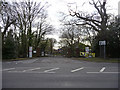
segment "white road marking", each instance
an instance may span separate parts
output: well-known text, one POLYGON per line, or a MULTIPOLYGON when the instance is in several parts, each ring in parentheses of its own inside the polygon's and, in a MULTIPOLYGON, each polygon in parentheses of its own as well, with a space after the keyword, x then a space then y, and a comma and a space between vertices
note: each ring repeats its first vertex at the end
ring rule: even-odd
POLYGON ((6 71, 16 69, 14 68, 10 68, 6 69, 1 70, 3 71, 6 71))
POLYGON ((23 71, 7 71, 10 72, 16 73, 15 72, 17 73, 20 72, 21 73, 23 71))
POLYGON ((74 72, 84 69, 84 67, 83 67, 70 71, 73 72, 74 72))
POLYGON ((104 67, 98 72, 102 72, 107 68, 104 67))
POLYGON ((52 69, 46 70, 43 72, 47 72, 59 69, 60 68, 54 68, 52 69))
POLYGON ((41 69, 39 67, 37 68, 25 70, 21 71, 23 72, 30 71, 41 69))
POLYGON ((29 72, 17 71, 7 71, 10 73, 34 73, 47 74, 54 74, 56 72, 35 72, 37 71, 33 72, 29 72))
MULTIPOLYGON (((102 72, 103 73, 113 74, 117 74, 120 73, 120 72, 102 72)), ((87 73, 96 74, 99 73, 97 74, 101 73, 101 72, 85 72, 87 73)))

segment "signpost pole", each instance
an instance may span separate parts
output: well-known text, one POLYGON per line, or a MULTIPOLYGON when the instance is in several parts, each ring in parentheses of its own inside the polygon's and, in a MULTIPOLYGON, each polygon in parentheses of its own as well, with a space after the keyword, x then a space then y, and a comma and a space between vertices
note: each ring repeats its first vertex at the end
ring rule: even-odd
POLYGON ((101 44, 100 46, 100 58, 101 56, 101 44))
POLYGON ((99 41, 99 45, 100 45, 100 57, 104 57, 104 60, 106 55, 106 48, 105 49, 106 41, 99 41), (101 46, 103 46, 103 49, 101 50, 101 46), (102 54, 102 53, 104 53, 102 54), (103 54, 104 54, 104 55, 103 54))
POLYGON ((29 50, 29 58, 32 58, 32 47, 30 45, 29 50))
POLYGON ((106 56, 105 44, 104 47, 104 60, 106 56))

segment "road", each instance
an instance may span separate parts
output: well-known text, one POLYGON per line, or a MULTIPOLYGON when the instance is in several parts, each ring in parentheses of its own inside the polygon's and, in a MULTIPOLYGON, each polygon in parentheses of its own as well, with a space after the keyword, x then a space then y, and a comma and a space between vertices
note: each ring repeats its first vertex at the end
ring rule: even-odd
POLYGON ((80 61, 69 58, 60 57, 56 56, 58 57, 44 57, 32 59, 28 60, 16 61, 3 62, 3 70, 2 68, 3 75, 3 79, 2 84, 3 88, 118 88, 118 72, 118 64, 116 63, 100 63, 96 62, 80 61))

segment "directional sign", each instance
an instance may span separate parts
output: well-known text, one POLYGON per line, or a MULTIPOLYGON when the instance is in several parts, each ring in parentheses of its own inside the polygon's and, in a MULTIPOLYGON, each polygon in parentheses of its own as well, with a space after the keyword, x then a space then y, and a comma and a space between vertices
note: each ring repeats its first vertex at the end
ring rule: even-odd
POLYGON ((106 41, 99 41, 99 45, 106 45, 106 41))
POLYGON ((89 53, 89 47, 85 47, 86 54, 87 53, 89 53))

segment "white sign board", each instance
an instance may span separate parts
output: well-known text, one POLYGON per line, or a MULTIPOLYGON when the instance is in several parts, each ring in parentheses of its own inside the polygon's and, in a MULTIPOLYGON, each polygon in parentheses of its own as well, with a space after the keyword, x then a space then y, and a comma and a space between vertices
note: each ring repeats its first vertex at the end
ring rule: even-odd
POLYGON ((85 47, 86 54, 87 53, 89 53, 89 47, 85 47))
POLYGON ((44 56, 44 52, 42 52, 42 56, 44 56))
POLYGON ((33 51, 33 53, 36 53, 36 51, 33 51))
POLYGON ((32 58, 32 47, 29 47, 29 58, 32 58))
POLYGON ((99 41, 99 45, 106 45, 106 41, 99 41))

